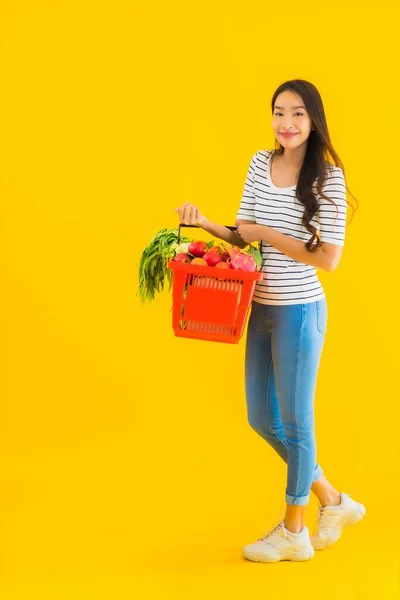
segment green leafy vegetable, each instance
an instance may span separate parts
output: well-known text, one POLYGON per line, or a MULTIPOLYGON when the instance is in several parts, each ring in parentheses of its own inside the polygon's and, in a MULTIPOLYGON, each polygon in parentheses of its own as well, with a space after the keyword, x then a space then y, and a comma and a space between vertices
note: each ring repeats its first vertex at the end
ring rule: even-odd
MULTIPOLYGON (((178 234, 178 228, 167 228, 159 231, 143 251, 142 254, 139 267, 139 284, 138 295, 143 305, 146 301, 149 303, 155 299, 155 293, 161 293, 164 289, 165 282, 167 280, 170 292, 172 284, 172 273, 168 267, 168 261, 174 257, 176 252, 173 246, 177 244, 178 234)), ((191 243, 190 239, 181 235, 180 239, 180 243, 191 243)))
POLYGON ((248 252, 252 255, 259 269, 262 265, 262 257, 261 253, 259 249, 252 245, 248 245, 250 246, 245 250, 248 252))

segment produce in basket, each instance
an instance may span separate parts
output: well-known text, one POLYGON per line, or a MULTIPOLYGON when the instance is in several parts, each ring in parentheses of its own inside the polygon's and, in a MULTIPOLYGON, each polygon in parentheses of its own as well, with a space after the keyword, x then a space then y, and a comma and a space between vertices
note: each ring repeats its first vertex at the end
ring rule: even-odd
POLYGON ((234 247, 230 251, 230 261, 233 268, 239 270, 253 272, 257 271, 257 265, 256 261, 254 257, 234 247))
POLYGON ((192 258, 190 254, 181 252, 181 253, 176 254, 173 261, 186 263, 190 263, 192 262, 192 258))
POLYGON ((205 242, 201 241, 195 241, 190 244, 188 248, 188 252, 195 257, 196 257, 200 258, 204 256, 208 250, 208 246, 205 242))
POLYGON ((177 245, 178 237, 178 228, 166 228, 159 231, 143 251, 142 254, 139 267, 139 285, 138 294, 142 303, 149 302, 155 299, 155 292, 159 293, 164 290, 165 279, 167 280, 170 292, 172 285, 172 274, 168 267, 168 261, 172 259, 178 253, 187 253, 189 245, 192 240, 182 235, 180 239, 181 243, 177 245))
POLYGON ((260 251, 252 245, 242 249, 219 242, 211 241, 207 243, 203 241, 195 240, 182 236, 178 245, 178 228, 173 229, 161 229, 142 252, 139 269, 139 287, 138 294, 142 303, 149 302, 155 299, 155 292, 161 293, 164 289, 165 280, 169 281, 169 292, 172 286, 172 272, 168 267, 168 262, 172 259, 177 262, 194 264, 205 268, 214 267, 220 269, 232 269, 253 272, 260 270, 262 262, 260 251))
POLYGON ((220 254, 212 249, 205 253, 203 257, 206 261, 208 266, 214 267, 215 266, 220 262, 221 262, 221 258, 220 254))

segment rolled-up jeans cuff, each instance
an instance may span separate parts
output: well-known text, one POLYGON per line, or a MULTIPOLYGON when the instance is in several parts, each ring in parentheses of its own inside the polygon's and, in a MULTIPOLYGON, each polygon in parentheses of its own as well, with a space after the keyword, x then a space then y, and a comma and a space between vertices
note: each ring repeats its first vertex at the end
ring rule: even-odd
POLYGON ((308 504, 310 497, 310 493, 305 496, 292 496, 286 493, 285 498, 286 504, 292 505, 303 506, 308 504))
POLYGON ((319 479, 322 475, 323 473, 323 469, 318 465, 317 465, 314 471, 312 481, 313 483, 319 479))

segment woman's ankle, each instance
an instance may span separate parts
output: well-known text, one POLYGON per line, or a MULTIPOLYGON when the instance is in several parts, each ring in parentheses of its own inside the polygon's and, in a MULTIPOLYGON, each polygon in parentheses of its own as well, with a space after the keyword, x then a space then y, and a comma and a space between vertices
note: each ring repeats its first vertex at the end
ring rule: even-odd
POLYGON ((321 477, 312 484, 311 489, 319 501, 322 506, 336 505, 340 504, 341 500, 341 494, 337 490, 327 479, 323 473, 321 477))
POLYGON ((341 502, 341 496, 340 492, 336 492, 323 497, 324 498, 319 498, 319 501, 322 507, 329 506, 335 506, 340 504, 341 502))

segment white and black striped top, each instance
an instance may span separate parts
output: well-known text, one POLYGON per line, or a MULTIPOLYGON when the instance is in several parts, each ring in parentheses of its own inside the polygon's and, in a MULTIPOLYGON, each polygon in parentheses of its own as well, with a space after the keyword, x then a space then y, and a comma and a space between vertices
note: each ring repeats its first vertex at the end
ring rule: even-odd
MULTIPOLYGON (((270 177, 270 162, 271 150, 260 150, 253 155, 248 170, 237 218, 249 220, 261 225, 265 225, 306 243, 312 236, 301 223, 304 212, 304 206, 295 196, 296 186, 281 188, 274 186, 270 177)), ((264 241, 261 245, 264 279, 256 284, 254 300, 262 304, 277 305, 287 305, 313 302, 325 298, 325 293, 317 275, 316 267, 294 260, 264 241)), ((310 222, 317 229, 322 242, 343 246, 345 237, 347 204, 345 181, 343 171, 338 167, 331 165, 322 189, 324 193, 335 202, 338 208, 320 196, 317 192, 315 180, 313 189, 319 204, 318 211, 310 222)))

